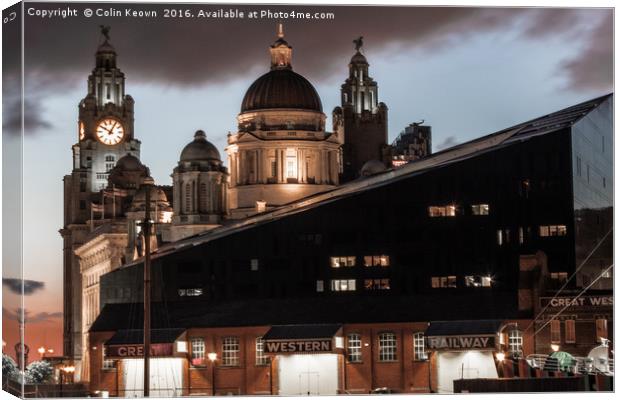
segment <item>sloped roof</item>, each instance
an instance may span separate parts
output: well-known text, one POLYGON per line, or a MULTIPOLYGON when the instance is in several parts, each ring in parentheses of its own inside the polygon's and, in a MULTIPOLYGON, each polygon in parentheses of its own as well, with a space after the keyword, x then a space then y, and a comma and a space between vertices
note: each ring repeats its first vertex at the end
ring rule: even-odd
MULTIPOLYGON (((573 125, 604 102, 613 97, 613 92, 606 95, 542 116, 473 140, 433 154, 425 158, 411 162, 400 167, 341 185, 334 189, 307 197, 260 214, 244 219, 232 222, 224 226, 171 243, 162 246, 152 253, 152 259, 156 259, 165 255, 186 249, 266 223, 274 221, 316 207, 363 192, 464 160, 498 149, 518 141, 523 141, 533 137, 557 131, 573 125)), ((141 264, 143 259, 138 259, 126 266, 141 264)))

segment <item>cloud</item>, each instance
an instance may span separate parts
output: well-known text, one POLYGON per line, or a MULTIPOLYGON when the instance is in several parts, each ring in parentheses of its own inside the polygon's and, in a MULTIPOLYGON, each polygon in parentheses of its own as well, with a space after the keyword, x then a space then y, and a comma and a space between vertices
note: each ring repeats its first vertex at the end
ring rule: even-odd
POLYGON ((454 146, 458 144, 459 143, 456 138, 455 136, 447 136, 440 144, 436 145, 436 150, 438 151, 446 149, 454 146))
POLYGON ((38 323, 47 322, 54 319, 62 318, 63 314, 62 312, 41 312, 33 314, 28 310, 19 308, 12 310, 2 307, 3 316, 9 319, 17 321, 21 323, 24 319, 26 323, 38 323))
POLYGON ((23 283, 23 295, 31 295, 45 287, 45 283, 41 281, 27 280, 23 280, 15 278, 3 278, 1 283, 5 286, 13 293, 20 295, 22 294, 22 281, 23 283))
MULTIPOLYGON (((55 86, 47 82, 38 80, 36 77, 27 77, 28 87, 37 84, 28 91, 24 99, 24 134, 27 135, 35 134, 41 130, 54 127, 44 116, 44 108, 42 104, 43 98, 40 94, 46 93, 55 86)), ((22 130, 21 112, 22 108, 21 99, 21 89, 19 85, 20 80, 17 73, 11 72, 9 77, 3 80, 3 96, 2 113, 4 117, 2 125, 3 130, 11 135, 17 136, 21 134, 22 130)))
POLYGON ((592 34, 583 50, 577 58, 565 62, 562 66, 567 73, 569 78, 568 88, 576 90, 613 91, 613 24, 612 15, 608 15, 601 19, 601 22, 592 30, 592 34))

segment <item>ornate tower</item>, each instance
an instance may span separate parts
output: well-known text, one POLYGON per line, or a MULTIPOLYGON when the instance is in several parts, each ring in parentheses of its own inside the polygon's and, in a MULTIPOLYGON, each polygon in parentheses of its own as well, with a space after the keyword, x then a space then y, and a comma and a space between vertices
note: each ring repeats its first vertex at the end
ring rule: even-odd
POLYGON ((369 75, 369 65, 362 51, 363 42, 361 37, 354 40, 356 52, 349 63, 349 76, 341 87, 341 107, 336 107, 333 112, 334 131, 343 139, 343 172, 340 179, 344 182, 358 178, 362 167, 367 161, 378 160, 387 165, 389 161, 389 148, 387 144, 387 106, 383 103, 378 102, 378 85, 369 75))
POLYGON ((307 79, 292 70, 292 48, 284 38, 284 34, 280 24, 276 41, 270 46, 271 62, 270 71, 258 78, 246 91, 238 118, 238 133, 229 135, 226 150, 230 168, 229 208, 232 218, 242 218, 317 193, 331 189, 338 184, 338 177, 340 170, 340 139, 335 135, 325 131, 325 119, 320 98, 314 87, 307 79))
POLYGON ((206 139, 206 134, 200 130, 195 133, 194 140, 184 147, 181 153, 180 159, 172 174, 173 180, 173 201, 174 211, 171 230, 171 240, 175 241, 194 234, 219 226, 226 212, 226 193, 228 177, 227 169, 223 165, 217 148, 206 139))
POLYGON ((89 231, 88 221, 92 219, 92 213, 98 211, 91 207, 95 194, 107 186, 109 173, 114 167, 118 159, 125 155, 130 154, 139 158, 140 142, 134 138, 134 102, 131 96, 125 94, 125 76, 117 66, 117 55, 109 40, 109 27, 102 27, 102 42, 99 46, 95 55, 95 66, 88 78, 88 93, 78 106, 77 143, 72 146, 73 158, 73 168, 71 174, 64 177, 64 225, 60 232, 63 240, 64 324, 63 328, 64 344, 63 349, 64 355, 73 358, 76 364, 76 371, 80 371, 79 364, 83 350, 81 345, 82 311, 82 280, 79 261, 74 251, 83 243, 89 231))

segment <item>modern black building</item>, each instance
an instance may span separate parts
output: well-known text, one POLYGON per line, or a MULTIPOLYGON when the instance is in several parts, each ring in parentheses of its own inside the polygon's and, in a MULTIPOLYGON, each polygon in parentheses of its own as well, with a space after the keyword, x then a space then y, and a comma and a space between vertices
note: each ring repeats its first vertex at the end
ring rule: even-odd
MULTIPOLYGON (((567 279, 567 289, 575 291, 590 286, 588 294, 612 294, 612 262, 613 168, 613 93, 514 126, 409 163, 401 167, 356 180, 328 191, 231 224, 158 248, 153 255, 153 275, 154 327, 163 329, 339 323, 344 324, 423 323, 450 320, 537 320, 539 326, 547 319, 558 319, 557 309, 541 310, 539 298, 554 296, 567 279)), ((102 311, 90 330, 93 334, 141 327, 142 262, 138 260, 100 278, 102 311)), ((582 336, 582 349, 596 344, 597 338, 582 336)), ((401 390, 410 391, 403 382, 401 390)))

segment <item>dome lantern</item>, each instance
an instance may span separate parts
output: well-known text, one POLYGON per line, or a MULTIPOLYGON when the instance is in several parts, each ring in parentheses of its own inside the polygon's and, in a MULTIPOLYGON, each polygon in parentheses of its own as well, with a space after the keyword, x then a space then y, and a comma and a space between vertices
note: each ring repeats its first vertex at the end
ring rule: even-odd
POLYGON ((278 38, 270 48, 271 58, 271 70, 286 69, 292 69, 292 47, 284 39, 283 27, 281 23, 278 26, 278 32, 277 34, 278 38))

